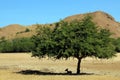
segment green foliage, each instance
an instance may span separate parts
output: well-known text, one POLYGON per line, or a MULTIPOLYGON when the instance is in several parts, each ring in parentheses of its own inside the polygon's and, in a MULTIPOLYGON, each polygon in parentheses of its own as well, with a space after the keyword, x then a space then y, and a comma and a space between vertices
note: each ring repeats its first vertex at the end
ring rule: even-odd
POLYGON ((28 32, 32 31, 28 28, 27 28, 23 31, 18 32, 15 34, 19 34, 28 32))
POLYGON ((13 48, 13 44, 9 41, 6 41, 2 43, 2 48, 1 52, 3 52, 3 53, 12 51, 13 50, 12 46, 13 48))
POLYGON ((116 52, 120 52, 120 38, 116 39, 113 39, 113 44, 114 44, 116 48, 115 47, 116 52))
POLYGON ((56 58, 66 58, 73 57, 80 58, 84 58, 88 56, 93 56, 101 58, 108 58, 113 56, 114 54, 114 49, 115 49, 113 45, 112 44, 110 36, 111 35, 109 31, 104 29, 98 30, 96 25, 91 21, 91 17, 87 17, 80 21, 74 21, 70 23, 69 23, 62 21, 58 23, 56 27, 52 30, 48 27, 39 27, 37 33, 37 35, 33 37, 34 43, 36 44, 36 48, 37 49, 33 50, 33 56, 38 56, 39 54, 39 57, 49 55, 47 56, 51 55, 56 58))
POLYGON ((62 21, 56 24, 54 30, 50 29, 50 28, 45 26, 41 27, 39 26, 37 33, 37 35, 33 36, 33 40, 35 44, 35 47, 33 51, 33 56, 36 56, 40 58, 45 57, 46 55, 50 57, 53 57, 57 59, 64 58, 68 59, 70 57, 74 57, 78 59, 77 75, 78 74, 80 73, 79 66, 81 62, 81 59, 86 58, 84 57, 92 56, 100 58, 106 58, 106 59, 110 58, 115 55, 115 49, 114 45, 113 45, 110 37, 111 33, 110 34, 109 30, 103 29, 97 29, 97 26, 91 21, 91 17, 90 16, 86 16, 82 21, 73 21, 69 23, 67 22, 62 21))
POLYGON ((34 44, 30 38, 16 38, 18 39, 8 40, 2 40, 0 44, 0 52, 6 53, 7 51, 7 53, 14 52, 30 52, 32 48, 36 47, 34 45, 34 44))
POLYGON ((13 43, 14 52, 30 52, 33 47, 34 49, 34 43, 30 40, 32 39, 26 38, 19 38, 15 39, 12 41, 13 43))
POLYGON ((27 29, 23 32, 30 32, 30 29, 26 28, 27 29))
POLYGON ((33 56, 39 56, 41 58, 47 55, 50 55, 46 53, 50 52, 49 51, 49 47, 53 45, 51 44, 52 42, 50 38, 51 38, 52 31, 51 30, 48 26, 42 27, 44 26, 38 25, 38 28, 36 29, 37 31, 37 36, 33 36, 32 39, 35 45, 35 48, 33 50, 33 54, 34 52, 33 56))

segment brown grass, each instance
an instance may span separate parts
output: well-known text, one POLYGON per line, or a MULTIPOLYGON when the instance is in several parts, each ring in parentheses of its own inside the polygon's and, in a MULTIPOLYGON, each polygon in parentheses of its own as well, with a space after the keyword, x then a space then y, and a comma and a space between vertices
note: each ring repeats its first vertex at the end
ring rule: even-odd
POLYGON ((13 25, 9 25, 0 29, 0 38, 3 37, 5 37, 7 39, 11 39, 23 37, 31 37, 34 33, 35 35, 35 31, 36 27, 35 25, 28 26, 24 26, 17 24, 11 24, 13 25), (31 31, 29 32, 24 32, 26 29, 27 28, 31 31), (18 35, 18 33, 19 33, 19 34, 18 35))
POLYGON ((93 18, 93 22, 97 24, 100 28, 102 28, 110 30, 110 32, 114 33, 113 34, 112 37, 116 38, 120 37, 120 23, 116 22, 112 16, 104 12, 100 11, 97 11, 95 12, 83 14, 81 14, 70 16, 66 18, 65 17, 65 21, 71 21, 76 19, 79 20, 83 19, 86 15, 91 15, 93 18))
MULTIPOLYGON (((101 11, 96 11, 96 12, 81 14, 70 16, 65 18, 64 21, 68 21, 69 22, 73 20, 82 20, 87 14, 88 16, 88 14, 93 16, 93 22, 94 22, 99 26, 101 27, 99 28, 104 28, 109 30, 113 33, 112 37, 116 38, 120 37, 120 23, 116 22, 113 17, 106 13, 101 11)), ((12 39, 18 37, 16 38, 23 37, 30 37, 35 34, 36 25, 24 26, 16 24, 11 24, 13 25, 9 25, 5 27, 0 29, 0 38, 4 36, 6 39, 12 39), (25 31, 26 28, 28 28, 32 31, 28 32, 22 33, 19 32, 21 32, 25 31), (20 34, 15 34, 18 33, 20 33, 20 34)), ((55 26, 54 23, 52 24, 47 24, 48 25, 52 28, 55 26)), ((41 24, 41 25, 45 25, 46 24, 41 24)))
POLYGON ((64 74, 66 72, 64 71, 67 67, 68 68, 73 71, 74 74, 76 71, 76 63, 77 63, 76 59, 70 58, 72 59, 66 60, 52 60, 48 58, 40 59, 31 57, 31 54, 21 53, 14 54, 14 53, 9 54, 5 53, 7 54, 0 54, 0 80, 119 80, 120 78, 120 54, 117 54, 117 57, 113 58, 109 60, 101 60, 93 58, 87 58, 82 60, 82 65, 81 69, 83 73, 89 73, 92 75, 83 74, 85 75, 54 75, 46 74, 48 75, 38 74, 29 74, 27 75, 20 73, 19 72, 27 70, 33 70, 40 71, 48 73, 50 72, 55 73, 62 73, 64 74), (91 74, 92 73, 94 74, 91 74))

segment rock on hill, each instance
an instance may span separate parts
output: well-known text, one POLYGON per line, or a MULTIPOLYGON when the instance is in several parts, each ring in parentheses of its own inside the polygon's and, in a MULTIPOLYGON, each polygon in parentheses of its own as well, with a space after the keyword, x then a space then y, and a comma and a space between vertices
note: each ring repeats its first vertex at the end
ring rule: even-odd
MULTIPOLYGON (((70 16, 64 19, 64 21, 68 21, 69 22, 75 20, 81 20, 87 15, 91 15, 93 18, 93 22, 94 22, 99 26, 101 27, 99 28, 103 28, 108 29, 113 33, 112 37, 116 38, 120 37, 120 23, 116 22, 112 16, 104 12, 100 11, 96 11, 96 12, 81 14, 77 14, 77 15, 70 16)), ((14 25, 9 25, 5 27, 0 29, 0 37, 5 37, 6 39, 10 39, 22 37, 29 37, 33 35, 34 33, 35 35, 35 31, 36 25, 27 26, 23 26, 16 24, 12 24, 14 25), (26 29, 29 29, 29 31, 26 31, 26 29)), ((52 24, 47 24, 50 25, 52 24)), ((51 26, 52 27, 55 25, 51 26)))

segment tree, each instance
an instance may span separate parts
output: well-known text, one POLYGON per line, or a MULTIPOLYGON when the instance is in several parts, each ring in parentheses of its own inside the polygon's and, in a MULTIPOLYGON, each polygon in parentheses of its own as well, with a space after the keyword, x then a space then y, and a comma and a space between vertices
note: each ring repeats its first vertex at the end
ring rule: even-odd
POLYGON ((113 39, 113 44, 114 44, 116 48, 115 47, 116 52, 120 52, 120 38, 116 38, 118 39, 113 39))
POLYGON ((46 26, 42 27, 40 25, 37 29, 37 35, 33 36, 33 40, 35 44, 35 47, 32 52, 32 55, 35 57, 43 58, 44 57, 47 55, 49 57, 53 57, 56 59, 64 58, 69 59, 67 58, 73 57, 77 59, 78 60, 77 67, 77 72, 75 73, 79 74, 80 72, 80 67, 81 61, 83 58, 90 57, 94 57, 103 58, 107 59, 113 57, 111 56, 115 56, 115 49, 114 45, 113 45, 110 37, 111 33, 110 34, 109 30, 104 29, 100 29, 91 21, 91 17, 89 16, 88 16, 83 19, 84 20, 78 21, 77 20, 70 22, 66 22, 62 21, 58 23, 57 24, 54 29, 50 29, 50 28, 46 26))

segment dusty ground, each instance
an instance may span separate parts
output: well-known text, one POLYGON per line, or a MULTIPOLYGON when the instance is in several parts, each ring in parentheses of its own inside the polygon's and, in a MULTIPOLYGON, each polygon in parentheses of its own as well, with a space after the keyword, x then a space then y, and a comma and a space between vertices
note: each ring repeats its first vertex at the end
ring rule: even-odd
POLYGON ((12 53, 10 54, 0 54, 0 80, 120 80, 120 53, 116 55, 118 56, 117 57, 107 60, 101 60, 93 58, 87 58, 82 60, 81 70, 83 74, 84 73, 83 75, 65 75, 65 71, 63 71, 67 68, 69 68, 70 71, 71 69, 74 74, 76 71, 76 66, 77 60, 72 58, 68 60, 52 60, 47 58, 43 59, 40 59, 31 57, 31 54, 23 53, 19 54, 21 53, 14 54, 16 53, 12 53))

